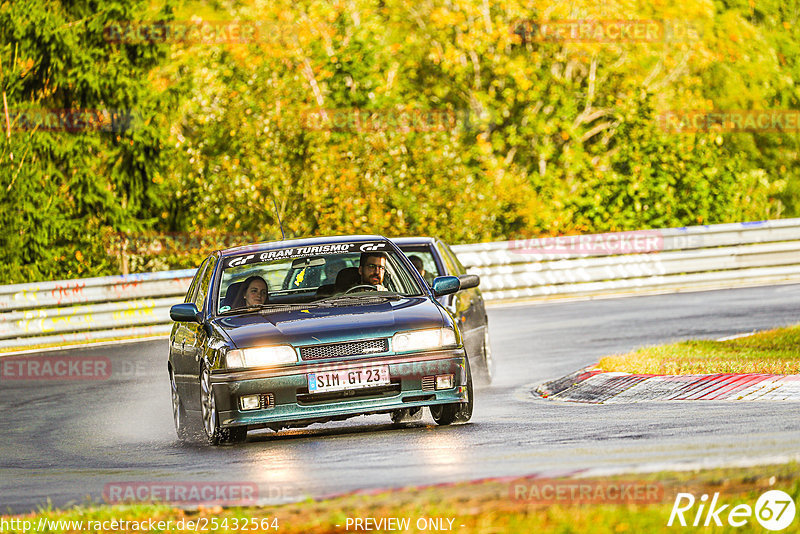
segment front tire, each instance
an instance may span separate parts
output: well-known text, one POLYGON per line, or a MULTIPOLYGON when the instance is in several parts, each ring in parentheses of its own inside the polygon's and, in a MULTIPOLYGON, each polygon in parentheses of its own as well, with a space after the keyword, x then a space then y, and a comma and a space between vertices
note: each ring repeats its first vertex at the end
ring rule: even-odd
POLYGON ((219 424, 218 413, 216 407, 216 402, 210 378, 210 371, 205 366, 202 371, 200 380, 201 396, 201 411, 203 424, 203 428, 206 440, 209 445, 233 444, 242 442, 246 439, 247 431, 247 426, 225 428, 221 428, 219 424))
POLYGON ((476 380, 479 385, 487 386, 491 384, 495 370, 495 364, 492 355, 489 339, 488 324, 486 325, 482 348, 476 367, 476 380))
POLYGON ((465 358, 466 366, 467 382, 466 387, 467 399, 467 403, 455 403, 430 406, 431 416, 438 425, 448 425, 455 422, 460 423, 465 423, 471 419, 473 408, 473 387, 472 376, 468 360, 469 359, 465 358))
POLYGON ((170 381, 173 417, 176 433, 180 442, 185 443, 196 441, 198 432, 196 426, 191 424, 179 395, 173 373, 170 370, 170 381))

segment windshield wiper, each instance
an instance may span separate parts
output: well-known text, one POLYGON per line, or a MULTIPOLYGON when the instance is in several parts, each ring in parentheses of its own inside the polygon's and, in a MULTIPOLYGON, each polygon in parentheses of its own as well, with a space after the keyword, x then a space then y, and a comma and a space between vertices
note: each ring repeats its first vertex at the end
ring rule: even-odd
POLYGON ((328 297, 314 302, 315 304, 326 305, 332 305, 334 306, 338 304, 346 305, 349 303, 363 301, 372 301, 395 300, 402 298, 400 294, 396 293, 374 292, 366 292, 362 293, 345 294, 328 297))
POLYGON ((259 311, 265 314, 270 313, 275 313, 279 312, 300 310, 319 307, 317 303, 268 303, 259 305, 234 308, 220 313, 220 315, 226 315, 244 313, 249 313, 259 311))
POLYGON ((219 312, 219 315, 227 315, 243 313, 248 313, 260 310, 263 307, 269 305, 256 305, 254 306, 249 306, 232 308, 219 312))
POLYGON ((301 311, 319 307, 319 305, 315 303, 277 303, 273 304, 263 305, 260 311, 262 315, 281 312, 301 311))

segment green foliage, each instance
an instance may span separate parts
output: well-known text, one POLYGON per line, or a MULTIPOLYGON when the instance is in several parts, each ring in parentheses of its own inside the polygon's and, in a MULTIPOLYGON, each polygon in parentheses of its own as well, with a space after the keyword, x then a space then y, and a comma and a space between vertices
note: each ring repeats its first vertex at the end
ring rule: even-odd
POLYGON ((278 214, 289 236, 359 233, 435 235, 454 243, 752 220, 799 214, 797 133, 677 133, 663 130, 658 116, 667 110, 798 109, 797 3, 692 2, 680 5, 622 1, 530 4, 521 0, 465 0, 408 2, 403 0, 184 2, 176 6, 175 17, 258 23, 256 37, 244 43, 114 43, 103 39, 103 30, 111 21, 171 18, 173 6, 136 0, 12 3, 0 1, 0 60, 3 70, 2 86, 12 107, 134 109, 137 127, 121 132, 63 133, 16 131, 1 145, 0 200, 8 260, 0 274, 5 282, 193 266, 205 251, 169 237, 166 249, 124 247, 111 235, 179 232, 202 235, 202 245, 279 238, 278 214), (519 21, 574 20, 666 20, 695 32, 659 42, 572 42, 539 40, 519 21))
MULTIPOLYGON (((800 58, 797 44, 800 39, 800 5, 796 0, 787 2, 771 0, 757 3, 737 2, 717 2, 720 22, 717 26, 714 44, 718 52, 717 60, 702 73, 704 93, 719 109, 800 109, 800 90, 797 85, 800 74, 800 58)), ((779 190, 774 191, 771 214, 777 216, 800 217, 800 162, 797 156, 800 146, 800 131, 788 131, 773 133, 739 133, 726 135, 727 153, 743 155, 744 166, 754 171, 762 171, 774 181, 780 181, 779 190)))
POLYGON ((710 221, 748 221, 762 216, 770 186, 761 173, 747 171, 739 155, 727 156, 722 147, 723 137, 714 133, 685 136, 668 135, 658 129, 648 95, 639 95, 627 103, 621 111, 622 120, 615 137, 616 152, 610 157, 610 170, 595 175, 585 183, 593 194, 565 199, 576 225, 594 229, 615 230, 639 228, 662 228, 675 225, 676 221, 686 224, 706 224, 710 221))
POLYGON ((14 282, 104 274, 118 269, 104 249, 103 237, 108 231, 141 229, 161 213, 163 193, 154 181, 160 166, 163 146, 168 136, 163 115, 166 99, 155 93, 147 75, 167 55, 165 46, 135 47, 108 42, 103 36, 104 27, 111 21, 132 19, 144 2, 135 1, 105 2, 87 0, 78 2, 5 2, 0 5, 0 64, 3 69, 1 87, 9 106, 10 134, 5 127, 0 145, 0 201, 4 230, 0 239, 6 257, 0 269, 0 281, 14 282), (95 111, 120 115, 123 123, 103 123, 103 127, 58 124, 51 121, 59 116, 93 115, 95 111), (123 124, 130 116, 136 117, 130 124, 123 124))

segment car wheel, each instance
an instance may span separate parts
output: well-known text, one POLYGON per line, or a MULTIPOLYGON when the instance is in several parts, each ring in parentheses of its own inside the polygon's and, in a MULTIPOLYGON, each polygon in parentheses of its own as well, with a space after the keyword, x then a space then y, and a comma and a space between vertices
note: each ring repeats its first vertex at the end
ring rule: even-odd
POLYGON ((489 339, 488 324, 485 330, 484 339, 482 345, 482 350, 476 366, 476 374, 477 382, 481 385, 490 385, 492 381, 495 369, 495 364, 492 355, 489 339))
POLYGON ((201 409, 203 425, 206 440, 208 444, 213 445, 240 443, 246 439, 247 430, 247 426, 227 428, 220 428, 216 404, 215 397, 211 383, 209 369, 204 367, 201 376, 200 384, 201 390, 201 409))
POLYGON ((391 413, 391 419, 394 424, 404 424, 419 421, 422 419, 423 411, 422 406, 417 408, 409 408, 396 410, 391 413))
POLYGON ((184 442, 190 442, 195 440, 197 436, 197 429, 189 420, 186 411, 180 398, 172 371, 170 371, 170 381, 172 405, 174 424, 179 441, 184 442))
POLYGON ((467 381, 466 387, 467 399, 467 403, 456 403, 430 406, 430 412, 435 422, 439 425, 448 425, 454 422, 463 423, 469 421, 472 415, 473 407, 473 389, 472 376, 468 360, 465 358, 466 365, 467 381))
POLYGON ((464 423, 470 420, 472 415, 474 402, 473 391, 473 383, 471 370, 469 365, 467 365, 467 383, 466 388, 467 398, 467 402, 458 404, 458 409, 455 416, 455 422, 464 423))

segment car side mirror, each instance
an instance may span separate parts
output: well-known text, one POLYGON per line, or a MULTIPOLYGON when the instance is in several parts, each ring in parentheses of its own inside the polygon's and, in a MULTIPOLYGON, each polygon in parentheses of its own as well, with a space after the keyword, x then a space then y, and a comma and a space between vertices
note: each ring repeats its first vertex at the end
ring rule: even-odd
POLYGON ((183 303, 181 304, 173 305, 170 309, 170 317, 173 321, 180 322, 189 322, 202 323, 202 316, 194 303, 183 303))
POLYGON ((463 275, 459 275, 458 277, 460 281, 460 288, 461 290, 473 288, 478 287, 480 283, 480 279, 478 275, 472 274, 467 274, 463 275))
POLYGON ((439 297, 445 295, 455 293, 461 289, 461 282, 457 276, 441 276, 434 279, 431 286, 435 297, 439 297))

